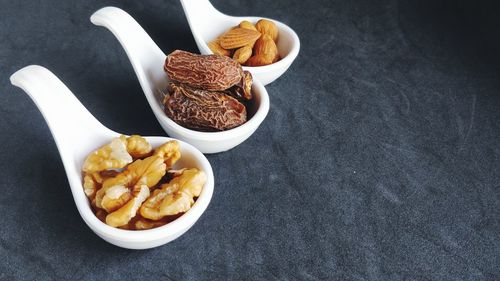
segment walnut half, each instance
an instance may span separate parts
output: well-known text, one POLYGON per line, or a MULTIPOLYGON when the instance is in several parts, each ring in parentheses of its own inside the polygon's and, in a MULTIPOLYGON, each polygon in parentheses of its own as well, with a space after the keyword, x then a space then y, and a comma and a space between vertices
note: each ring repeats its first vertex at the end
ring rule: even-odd
POLYGON ((145 218, 154 220, 158 220, 166 216, 176 215, 176 214, 185 212, 191 208, 191 206, 194 202, 194 198, 199 196, 207 178, 205 173, 195 168, 183 170, 181 175, 173 178, 169 183, 163 184, 160 188, 155 190, 151 196, 144 202, 140 209, 140 214, 145 218))

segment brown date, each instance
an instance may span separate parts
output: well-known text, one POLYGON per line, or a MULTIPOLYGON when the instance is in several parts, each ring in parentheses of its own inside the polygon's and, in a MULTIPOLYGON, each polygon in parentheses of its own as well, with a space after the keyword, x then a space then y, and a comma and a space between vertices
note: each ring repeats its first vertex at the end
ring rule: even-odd
POLYGON ((164 66, 164 70, 172 81, 189 85, 190 87, 200 89, 211 91, 223 91, 239 83, 243 80, 244 74, 240 65, 235 61, 227 57, 219 55, 199 55, 180 50, 176 50, 167 56, 164 66))
POLYGON ((241 101, 248 101, 252 99, 251 86, 252 88, 252 76, 250 72, 248 71, 244 71, 244 76, 239 83, 224 91, 224 92, 232 96, 241 101))
POLYGON ((169 95, 164 98, 164 110, 167 116, 178 124, 187 128, 203 131, 220 131, 230 129, 238 126, 246 122, 247 116, 246 109, 244 105, 236 99, 222 92, 216 92, 193 88, 188 85, 175 83, 170 83, 169 95))

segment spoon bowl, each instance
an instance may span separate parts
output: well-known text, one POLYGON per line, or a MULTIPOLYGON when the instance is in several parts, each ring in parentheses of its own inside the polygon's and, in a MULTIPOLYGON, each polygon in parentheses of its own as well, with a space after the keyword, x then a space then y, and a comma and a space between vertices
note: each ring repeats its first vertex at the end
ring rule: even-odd
POLYGON ((127 54, 140 83, 144 93, 159 123, 169 136, 188 142, 204 153, 216 153, 228 150, 240 144, 253 134, 265 118, 269 110, 269 97, 265 88, 258 80, 254 80, 252 91, 254 98, 253 104, 249 110, 249 118, 247 122, 233 129, 220 132, 201 132, 182 127, 166 116, 162 102, 165 90, 168 84, 168 78, 162 69, 166 56, 137 22, 127 13, 119 8, 111 7, 105 7, 95 12, 90 19, 93 24, 105 27, 111 31, 119 41, 127 54))
MULTIPOLYGON (((59 151, 61 157, 76 206, 81 216, 90 229, 107 242, 124 248, 135 249, 143 249, 155 247, 165 244, 175 239, 187 231, 199 218, 208 206, 212 196, 214 185, 214 178, 212 168, 205 156, 194 147, 180 140, 181 158, 173 168, 190 167, 197 168, 204 171, 208 177, 200 195, 190 210, 172 222, 154 229, 133 231, 120 229, 109 226, 98 219, 94 214, 83 188, 81 168, 87 155, 99 147, 107 143, 113 138, 121 135, 102 125, 78 100, 71 92, 52 72, 40 66, 30 65, 16 72, 9 78, 12 84, 21 88, 30 96, 43 115, 50 129, 59 151)), ((165 137, 145 137, 154 148, 172 139, 165 137)))
MULTIPOLYGON (((217 10, 208 0, 181 0, 182 5, 194 38, 201 54, 211 54, 213 53, 208 46, 207 43, 213 40, 232 27, 238 25, 241 21, 246 20, 255 23, 260 19, 267 19, 260 17, 235 17, 226 15, 217 10)), ((258 80, 265 86, 278 78, 288 69, 299 53, 300 45, 300 41, 296 33, 290 27, 285 24, 273 19, 269 19, 277 25, 279 32, 277 44, 278 52, 281 58, 279 61, 269 65, 257 67, 251 67, 243 66, 243 69, 251 72, 254 78, 258 80)))

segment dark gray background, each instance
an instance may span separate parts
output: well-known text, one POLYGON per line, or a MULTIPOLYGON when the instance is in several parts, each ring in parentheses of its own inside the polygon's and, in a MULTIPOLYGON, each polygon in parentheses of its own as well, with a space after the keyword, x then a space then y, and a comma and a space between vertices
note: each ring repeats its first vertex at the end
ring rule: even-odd
POLYGON ((488 1, 374 0, 212 1, 216 7, 227 14, 265 16, 287 23, 297 32, 303 45, 296 61, 283 77, 267 87, 272 104, 266 120, 249 140, 229 152, 208 156, 215 172, 216 184, 213 199, 205 214, 189 232, 170 244, 151 250, 131 251, 109 245, 91 232, 77 213, 55 143, 39 111, 21 90, 10 85, 8 76, 28 64, 42 64, 60 77, 91 112, 108 127, 125 134, 164 135, 149 107, 123 49, 109 31, 92 25, 88 19, 92 12, 106 5, 120 6, 138 20, 167 54, 175 49, 197 50, 179 1, 0 1, 0 216, 0 280, 28 279, 103 280, 122 278, 153 280, 215 280, 219 279, 302 280, 500 280, 500 88, 498 10, 488 1))

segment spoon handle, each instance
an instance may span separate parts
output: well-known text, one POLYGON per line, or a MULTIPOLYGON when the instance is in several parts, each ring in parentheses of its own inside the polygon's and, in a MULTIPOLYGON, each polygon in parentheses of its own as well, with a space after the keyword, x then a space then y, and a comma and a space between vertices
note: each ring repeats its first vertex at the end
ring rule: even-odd
MULTIPOLYGON (((214 26, 219 26, 220 23, 226 23, 227 19, 231 17, 224 14, 219 11, 211 4, 209 0, 180 0, 182 6, 195 41, 201 54, 212 54, 212 52, 207 45, 207 42, 212 40, 218 36, 218 28, 214 28, 214 26)), ((221 30, 228 27, 226 26, 220 29, 221 30)))
POLYGON ((137 75, 140 83, 144 90, 150 91, 147 86, 151 83, 155 85, 165 80, 165 75, 157 75, 159 69, 163 68, 164 60, 166 56, 142 27, 126 12, 116 7, 104 7, 93 14, 90 19, 93 24, 105 27, 112 32, 119 41, 126 52, 137 75))
POLYGON ((100 138, 110 135, 112 131, 103 126, 79 101, 66 86, 63 82, 58 79, 52 72, 45 68, 37 65, 31 65, 21 69, 13 74, 10 78, 12 84, 23 89, 34 102, 44 117, 50 129, 63 159, 67 156, 76 156, 75 152, 82 148, 86 147, 100 138))

